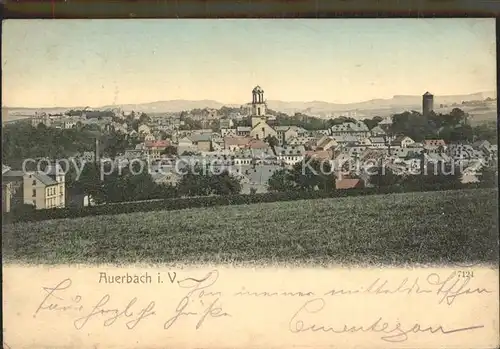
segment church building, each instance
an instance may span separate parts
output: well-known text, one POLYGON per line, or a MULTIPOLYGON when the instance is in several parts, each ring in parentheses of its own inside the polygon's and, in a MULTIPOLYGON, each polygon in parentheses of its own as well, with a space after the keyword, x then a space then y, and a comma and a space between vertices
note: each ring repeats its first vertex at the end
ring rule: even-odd
POLYGON ((277 131, 273 128, 267 123, 268 117, 266 114, 266 103, 264 97, 264 91, 260 86, 256 86, 252 91, 251 118, 251 127, 250 136, 254 138, 263 140, 269 136, 277 137, 277 131))

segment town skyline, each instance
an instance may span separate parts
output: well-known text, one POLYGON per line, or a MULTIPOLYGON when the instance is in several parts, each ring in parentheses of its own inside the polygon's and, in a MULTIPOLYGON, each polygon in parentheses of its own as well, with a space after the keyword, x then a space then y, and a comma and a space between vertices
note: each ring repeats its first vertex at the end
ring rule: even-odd
POLYGON ((4 23, 3 52, 4 92, 2 106, 12 108, 41 108, 83 106, 96 107, 125 104, 137 104, 176 100, 211 100, 230 105, 249 103, 249 88, 258 85, 263 87, 269 100, 300 102, 316 101, 344 104, 409 95, 416 96, 428 91, 435 95, 464 95, 496 90, 495 23, 493 19, 414 19, 350 20, 207 20, 168 21, 150 20, 116 21, 107 20, 37 21, 8 20, 4 23))
MULTIPOLYGON (((3 105, 2 108, 19 109, 49 109, 88 108, 93 109, 108 108, 114 106, 118 107, 122 105, 144 105, 165 102, 215 102, 225 106, 235 106, 251 104, 251 98, 247 101, 231 103, 227 103, 221 100, 213 99, 205 99, 174 99, 156 100, 133 103, 128 103, 105 105, 62 105, 40 106, 42 107, 33 106, 29 107, 21 106, 15 106, 3 105)), ((326 103, 334 105, 336 104, 341 105, 346 105, 346 106, 373 101, 390 100, 399 97, 406 98, 404 97, 416 98, 416 97, 420 98, 425 92, 429 92, 436 97, 455 97, 459 96, 490 95, 494 95, 496 96, 491 98, 496 98, 497 91, 489 90, 491 91, 474 91, 469 93, 437 95, 430 91, 425 91, 424 93, 411 95, 405 95, 397 94, 390 97, 383 98, 381 97, 368 100, 361 100, 347 103, 326 101, 322 100, 279 100, 272 98, 266 98, 266 101, 289 103, 326 103)))

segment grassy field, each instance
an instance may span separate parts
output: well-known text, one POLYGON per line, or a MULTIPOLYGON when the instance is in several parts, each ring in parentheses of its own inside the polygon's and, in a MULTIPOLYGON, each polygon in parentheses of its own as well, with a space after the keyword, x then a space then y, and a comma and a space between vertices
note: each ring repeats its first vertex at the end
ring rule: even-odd
POLYGON ((117 215, 11 224, 4 226, 2 251, 4 262, 57 264, 62 263, 181 263, 290 264, 313 264, 400 265, 412 263, 427 264, 494 262, 498 261, 497 200, 497 189, 471 190, 396 194, 246 205, 117 215))

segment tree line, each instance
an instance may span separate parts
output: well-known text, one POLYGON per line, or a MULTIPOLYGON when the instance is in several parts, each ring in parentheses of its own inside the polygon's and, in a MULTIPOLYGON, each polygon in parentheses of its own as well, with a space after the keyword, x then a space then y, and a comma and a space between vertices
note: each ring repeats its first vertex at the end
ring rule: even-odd
POLYGON ((472 142, 476 140, 487 140, 495 144, 497 138, 496 131, 496 125, 486 123, 472 127, 468 119, 469 115, 459 108, 455 108, 449 113, 445 114, 432 112, 428 115, 424 115, 416 111, 408 111, 393 115, 392 120, 393 122, 388 131, 394 135, 402 134, 409 137, 416 142, 420 142, 426 139, 443 139, 446 143, 467 142, 472 142))
POLYGON ((183 174, 177 184, 168 184, 156 183, 150 173, 146 170, 141 169, 140 164, 134 163, 131 167, 117 168, 112 168, 112 164, 105 162, 99 165, 95 163, 86 163, 78 178, 74 165, 66 170, 66 187, 68 196, 89 195, 98 204, 170 198, 192 196, 225 195, 231 195, 240 193, 241 189, 240 181, 225 171, 219 174, 215 174, 211 171, 204 171, 200 168, 196 167, 190 169, 183 174), (107 173, 103 177, 101 173, 107 173))
MULTIPOLYGON (((104 163, 103 173, 111 173, 101 178, 101 170, 97 164, 87 163, 78 179, 76 171, 73 166, 68 170, 66 177, 66 187, 70 196, 85 194, 90 195, 97 204, 104 203, 134 201, 168 198, 220 195, 235 195, 241 193, 242 185, 240 180, 226 171, 215 173, 208 168, 203 169, 200 165, 195 165, 187 169, 176 184, 159 184, 155 183, 151 174, 146 171, 140 171, 140 165, 136 163, 131 168, 127 167, 121 170, 115 169, 111 171, 111 164, 104 163)), ((329 163, 322 163, 315 159, 308 159, 309 166, 303 171, 302 163, 298 163, 291 169, 281 169, 275 172, 268 181, 269 191, 331 191, 335 189, 335 176, 329 163)))
POLYGON ((64 158, 68 158, 82 152, 89 151, 93 151, 95 147, 95 138, 101 134, 98 132, 86 129, 79 130, 75 129, 60 129, 47 127, 41 123, 38 127, 34 127, 29 123, 20 122, 7 125, 2 129, 2 162, 7 165, 13 168, 20 169, 22 164, 25 159, 48 158, 53 159, 64 158))
POLYGON ((124 153, 126 149, 130 149, 135 147, 139 140, 131 138, 126 135, 118 133, 113 130, 104 131, 96 125, 87 125, 70 129, 64 129, 49 127, 41 124, 34 128, 30 123, 24 122, 19 122, 7 125, 3 128, 2 143, 2 162, 7 165, 16 169, 20 169, 24 160, 29 159, 47 158, 52 159, 66 159, 75 156, 84 152, 95 152, 95 143, 96 137, 100 142, 100 155, 105 156, 114 157, 118 154, 124 153))

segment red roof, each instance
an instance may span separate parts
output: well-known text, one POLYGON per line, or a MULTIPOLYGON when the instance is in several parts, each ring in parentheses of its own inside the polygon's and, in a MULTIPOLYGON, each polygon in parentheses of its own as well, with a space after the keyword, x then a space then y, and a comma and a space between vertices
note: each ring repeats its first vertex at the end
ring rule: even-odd
POLYGON ((323 139, 321 143, 318 142, 317 146, 318 148, 322 148, 329 143, 333 141, 334 141, 334 139, 330 137, 327 137, 323 139))
POLYGON ((306 151, 305 154, 306 157, 311 157, 321 159, 331 159, 332 153, 331 151, 325 150, 318 150, 314 151, 306 151))
POLYGON ((253 139, 251 139, 249 143, 245 146, 248 148, 253 149, 264 149, 269 147, 269 145, 265 142, 261 140, 253 139))
POLYGON ((363 181, 359 179, 346 179, 337 180, 336 183, 336 189, 345 189, 362 188, 363 186, 363 181))
POLYGON ((145 147, 152 148, 165 148, 167 147, 171 144, 169 140, 157 140, 155 141, 146 141, 145 143, 145 147))
POLYGON ((224 140, 225 145, 232 145, 247 146, 253 139, 249 137, 225 137, 224 140))
POLYGON ((314 140, 310 140, 306 142, 305 141, 304 145, 312 148, 312 147, 316 146, 316 141, 314 140))

